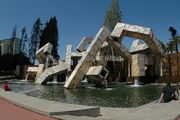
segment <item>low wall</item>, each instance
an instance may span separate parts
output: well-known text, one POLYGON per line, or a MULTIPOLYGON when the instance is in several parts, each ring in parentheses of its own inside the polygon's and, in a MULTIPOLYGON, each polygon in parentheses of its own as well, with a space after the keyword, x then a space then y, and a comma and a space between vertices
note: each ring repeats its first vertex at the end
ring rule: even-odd
POLYGON ((180 83, 180 76, 163 76, 159 77, 159 79, 155 82, 161 83, 165 83, 163 82, 170 83, 180 83))
POLYGON ((180 76, 180 52, 176 53, 170 54, 169 55, 165 55, 162 60, 162 75, 165 76, 180 76))

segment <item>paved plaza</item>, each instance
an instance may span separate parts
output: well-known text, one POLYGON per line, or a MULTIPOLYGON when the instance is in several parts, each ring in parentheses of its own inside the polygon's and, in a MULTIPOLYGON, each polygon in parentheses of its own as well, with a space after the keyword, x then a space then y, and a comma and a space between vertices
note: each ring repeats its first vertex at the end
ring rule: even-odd
POLYGON ((8 102, 4 100, 0 99, 0 120, 56 120, 58 119, 47 116, 39 114, 29 110, 27 110, 23 108, 19 107, 14 104, 8 102))

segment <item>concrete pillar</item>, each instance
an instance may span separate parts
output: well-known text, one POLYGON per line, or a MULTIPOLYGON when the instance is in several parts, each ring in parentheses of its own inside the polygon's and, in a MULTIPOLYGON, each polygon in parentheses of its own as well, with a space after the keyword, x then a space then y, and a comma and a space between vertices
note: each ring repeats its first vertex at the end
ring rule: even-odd
POLYGON ((69 65, 68 67, 68 71, 71 71, 71 63, 72 49, 72 45, 67 45, 66 52, 66 58, 65 62, 69 65))
POLYGON ((140 54, 136 54, 132 55, 132 64, 131 68, 132 72, 132 77, 136 77, 145 76, 145 70, 144 59, 142 55, 140 54))
POLYGON ((18 76, 19 78, 20 74, 20 65, 16 65, 16 76, 18 76))
POLYGON ((93 38, 89 37, 84 37, 79 44, 76 49, 77 51, 81 52, 85 51, 88 45, 92 42, 93 38))

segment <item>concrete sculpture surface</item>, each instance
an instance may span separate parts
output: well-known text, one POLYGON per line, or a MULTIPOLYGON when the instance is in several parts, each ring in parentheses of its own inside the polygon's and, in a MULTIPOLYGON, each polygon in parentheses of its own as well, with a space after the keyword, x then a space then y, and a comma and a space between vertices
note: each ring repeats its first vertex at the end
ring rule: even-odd
POLYGON ((74 70, 66 81, 64 87, 67 88, 74 88, 79 86, 81 81, 85 76, 89 69, 92 65, 92 63, 95 59, 97 54, 101 47, 103 43, 110 35, 110 33, 108 29, 104 27, 102 28, 101 28, 91 43, 87 50, 86 54, 82 56, 82 57, 74 70))
POLYGON ((138 39, 141 39, 145 41, 145 42, 149 47, 155 55, 164 55, 164 52, 160 44, 155 36, 153 31, 149 28, 140 26, 127 24, 123 23, 117 23, 112 33, 111 34, 112 37, 119 40, 121 43, 124 36, 126 36, 138 39))
POLYGON ((122 23, 117 23, 112 33, 105 27, 101 28, 94 38, 88 37, 84 37, 76 48, 77 52, 73 52, 72 45, 67 45, 66 53, 66 57, 64 62, 59 60, 59 61, 55 60, 51 54, 52 48, 53 46, 49 43, 44 46, 37 51, 37 58, 39 62, 39 67, 33 68, 35 67, 28 68, 28 72, 36 72, 36 78, 35 82, 40 84, 44 84, 50 79, 55 76, 61 75, 62 73, 66 73, 66 80, 64 86, 66 88, 74 88, 79 87, 81 82, 85 77, 91 79, 95 79, 93 82, 96 84, 101 84, 103 80, 107 79, 111 71, 106 68, 108 61, 116 62, 120 64, 124 61, 128 61, 130 68, 122 68, 125 69, 130 69, 131 73, 130 77, 135 77, 146 76, 145 72, 148 66, 157 65, 155 69, 158 71, 161 68, 156 64, 160 63, 161 57, 165 54, 160 44, 155 36, 153 31, 150 28, 122 23), (141 44, 139 40, 135 40, 133 43, 130 51, 122 44, 122 40, 125 36, 143 40, 145 42, 141 44), (115 56, 104 56, 102 51, 107 45, 113 48, 118 56, 114 57, 115 56), (158 59, 154 59, 156 55, 158 59), (51 65, 49 61, 51 61, 51 65))
POLYGON ((68 69, 68 65, 65 63, 59 60, 60 61, 55 60, 53 56, 51 55, 52 49, 53 47, 51 43, 47 43, 47 44, 40 48, 36 53, 37 59, 40 64, 39 63, 38 67, 29 67, 28 69, 28 73, 26 78, 28 79, 28 75, 32 73, 35 75, 35 83, 41 84, 45 84, 48 80, 55 76, 64 72, 68 69))

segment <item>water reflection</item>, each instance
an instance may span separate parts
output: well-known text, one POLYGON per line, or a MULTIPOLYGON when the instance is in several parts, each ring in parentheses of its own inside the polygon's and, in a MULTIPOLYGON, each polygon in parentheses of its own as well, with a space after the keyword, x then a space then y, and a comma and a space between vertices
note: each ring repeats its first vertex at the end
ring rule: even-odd
POLYGON ((59 84, 50 84, 45 86, 39 85, 32 83, 25 83, 26 82, 19 84, 20 83, 16 84, 17 83, 10 84, 10 88, 14 91, 16 92, 20 92, 28 95, 40 98, 45 99, 67 103, 77 104, 90 105, 96 106, 117 107, 137 107, 137 106, 151 102, 159 98, 160 93, 161 89, 161 86, 155 85, 151 85, 139 87, 135 87, 133 88, 129 86, 125 85, 120 85, 120 84, 112 86, 110 87, 112 88, 104 88, 95 89, 91 87, 83 87, 78 89, 68 90, 63 88, 63 85, 59 84))

